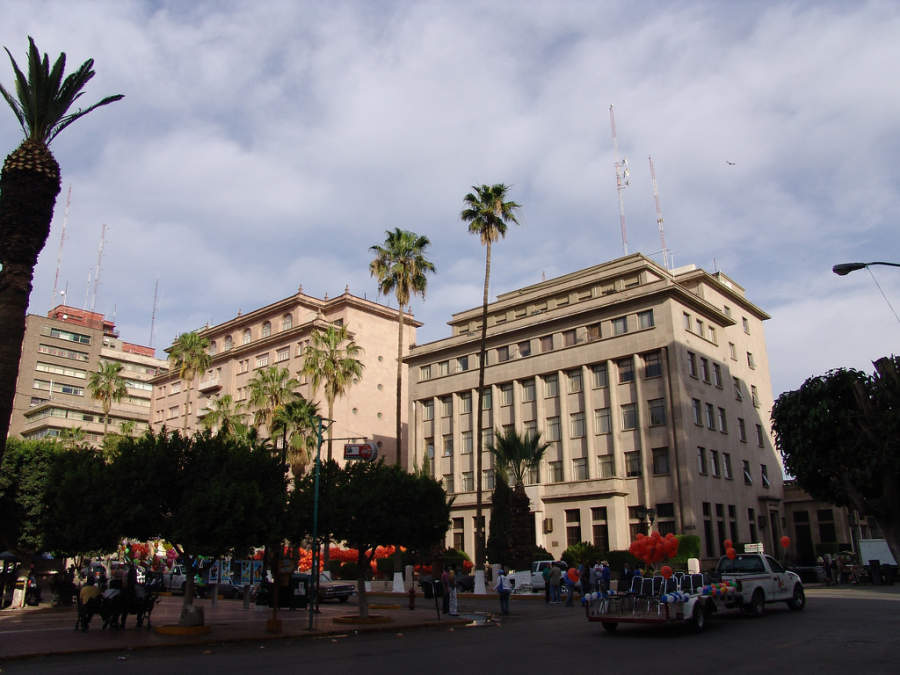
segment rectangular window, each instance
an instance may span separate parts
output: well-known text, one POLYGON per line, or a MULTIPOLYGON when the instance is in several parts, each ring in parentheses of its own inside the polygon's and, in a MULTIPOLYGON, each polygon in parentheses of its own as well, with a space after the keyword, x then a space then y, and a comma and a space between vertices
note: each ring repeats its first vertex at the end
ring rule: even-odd
POLYGON ((723 306, 723 311, 726 316, 731 317, 731 309, 728 305, 724 305, 726 306, 723 306))
POLYGON ((758 391, 755 385, 751 385, 751 400, 754 407, 758 407, 760 406, 758 394, 758 391))
POLYGON ((625 404, 621 406, 622 410, 623 430, 631 430, 637 428, 638 424, 637 408, 635 404, 625 404))
POLYGON ((582 374, 580 370, 576 370, 567 372, 568 386, 568 393, 577 393, 582 391, 582 374))
POLYGON ((742 321, 743 329, 746 334, 750 334, 750 325, 748 320, 746 317, 742 317, 742 321))
POLYGON ((33 388, 40 390, 51 391, 54 393, 59 393, 77 396, 84 396, 84 387, 57 382, 52 382, 52 390, 51 387, 51 382, 47 380, 34 379, 33 382, 33 388))
POLYGON ((63 375, 80 379, 86 379, 86 371, 81 369, 77 369, 66 366, 42 362, 37 362, 35 366, 36 371, 49 373, 63 375))
POLYGON ((528 484, 540 484, 540 472, 538 466, 532 466, 528 471, 526 482, 528 484))
POLYGON ((705 358, 700 358, 700 372, 701 378, 705 383, 710 383, 710 373, 708 360, 705 358))
POLYGON ((565 511, 567 546, 575 546, 581 542, 580 509, 568 509, 565 511))
POLYGON ((740 379, 737 377, 733 377, 733 387, 736 400, 741 401, 743 399, 741 383, 740 379))
POLYGON ((462 472, 462 490, 465 492, 469 492, 474 491, 474 479, 472 471, 462 472))
POLYGON ((588 478, 587 462, 586 458, 575 458, 572 460, 573 468, 573 480, 587 480, 588 478))
POLYGON ((494 471, 491 469, 487 469, 482 471, 482 490, 493 490, 495 486, 494 479, 494 471))
POLYGON ((452 494, 456 491, 454 490, 453 475, 451 474, 443 474, 443 482, 445 490, 448 494, 452 494))
POLYGON ((547 375, 543 377, 544 383, 544 396, 547 398, 558 396, 558 379, 556 374, 551 375, 547 375))
POLYGON ((497 358, 498 362, 504 362, 509 360, 510 356, 509 350, 509 346, 502 346, 497 349, 497 358))
POLYGON ((721 366, 717 363, 713 363, 713 383, 717 388, 722 388, 722 373, 721 366))
POLYGON ((596 388, 608 387, 608 373, 606 364, 599 364, 592 367, 593 379, 593 387, 596 388))
POLYGON ((711 468, 712 476, 718 478, 720 477, 720 472, 719 455, 718 451, 710 449, 710 464, 711 468))
POLYGON ((593 341, 600 340, 602 335, 601 327, 601 323, 595 323, 587 326, 588 340, 593 341))
POLYGON ((563 467, 561 461, 552 461, 548 462, 549 476, 549 481, 557 483, 563 481, 563 467))
POLYGON ((696 355, 692 352, 687 352, 688 362, 688 371, 690 376, 696 378, 697 376, 696 355))
POLYGON ((573 329, 562 332, 563 340, 563 344, 567 347, 576 345, 576 331, 573 329))
POLYGON ((483 429, 481 434, 482 442, 482 451, 485 452, 488 448, 492 446, 494 438, 493 430, 489 428, 487 429, 483 429))
POLYGON ((461 434, 461 445, 462 443, 461 453, 464 454, 472 453, 473 449, 473 440, 472 431, 462 431, 461 434))
POLYGON ((752 485, 753 481, 752 480, 752 476, 750 472, 750 468, 749 461, 745 460, 743 462, 743 469, 744 481, 745 485, 752 485))
POLYGON ((746 432, 745 420, 742 418, 738 418, 738 427, 739 439, 742 443, 747 441, 746 432))
POLYGON ((627 316, 623 316, 612 320, 612 329, 614 335, 621 335, 627 333, 627 316))
POLYGON ((616 363, 619 375, 619 383, 624 383, 634 381, 634 363, 632 358, 625 358, 617 361, 616 363))
POLYGON ((570 438, 581 438, 585 436, 585 421, 583 412, 579 412, 570 414, 570 438))
POLYGON ((729 342, 729 354, 731 359, 735 361, 737 361, 736 349, 735 343, 731 342, 729 342))
POLYGON ((449 361, 445 360, 438 363, 438 370, 440 376, 445 376, 449 375, 449 361))
POLYGON ((593 523, 592 527, 593 539, 593 545, 602 551, 609 551, 609 543, 608 524, 593 523))
POLYGON ((425 381, 431 379, 431 364, 424 366, 420 366, 420 372, 419 381, 425 381))
POLYGON ((767 465, 761 463, 761 481, 764 488, 768 489, 771 485, 769 479, 767 465))
POLYGON ((525 357, 530 356, 531 352, 531 345, 530 341, 522 341, 524 342, 519 342, 517 346, 518 350, 519 357, 525 357))
POLYGON ((513 387, 512 383, 508 383, 500 386, 501 402, 501 407, 507 407, 512 405, 513 401, 513 387))
POLYGON ((452 412, 453 406, 452 401, 452 397, 449 396, 440 398, 441 404, 441 411, 442 417, 447 418, 452 416, 452 412))
POLYGON ((537 426, 535 420, 531 420, 523 422, 523 431, 525 439, 532 439, 536 436, 537 432, 537 426))
POLYGON ((726 412, 724 408, 720 407, 718 409, 718 425, 719 431, 723 433, 727 433, 727 423, 726 412))
POLYGON ((547 442, 556 442, 560 440, 560 422, 559 417, 551 417, 546 419, 547 433, 547 442))
POLYGON ((466 414, 471 413, 472 407, 472 394, 467 392, 459 395, 460 405, 460 414, 466 414))
POLYGON ((715 429, 714 407, 711 403, 706 403, 705 406, 706 420, 706 424, 707 428, 713 430, 715 429))
POLYGON ((707 475, 707 467, 706 448, 698 446, 698 452, 697 456, 698 460, 698 470, 701 475, 707 475))
POLYGON ((442 456, 449 457, 453 455, 453 438, 452 434, 445 434, 442 439, 443 445, 442 452, 442 456))
POLYGON ((86 362, 90 359, 88 353, 81 352, 44 344, 40 344, 38 350, 39 353, 80 361, 86 362))
POLYGON ((654 327, 655 323, 654 322, 653 309, 650 310, 642 311, 637 314, 639 329, 646 329, 654 327))
POLYGON ((746 354, 747 356, 747 363, 749 368, 751 369, 755 369, 755 361, 754 357, 752 353, 748 351, 746 354))
POLYGON ((692 329, 692 319, 691 315, 687 313, 683 313, 683 325, 684 329, 690 332, 692 329))
POLYGON ((288 360, 290 357, 290 347, 285 347, 280 349, 276 353, 276 362, 282 362, 288 360))
POLYGON ((652 352, 644 355, 645 378, 661 376, 662 372, 660 352, 652 352))
POLYGON ((665 475, 670 473, 668 447, 652 448, 653 468, 653 473, 656 475, 665 475))
POLYGON ((41 331, 41 334, 49 337, 87 345, 91 344, 91 336, 56 328, 44 326, 41 331))
POLYGON ((726 453, 722 452, 723 466, 723 472, 724 478, 728 480, 732 480, 733 478, 731 459, 730 453, 726 453))
POLYGON ((256 357, 256 368, 259 368, 268 366, 269 360, 269 353, 258 355, 256 357))
POLYGON ((694 422, 697 425, 702 425, 702 418, 701 403, 699 399, 692 399, 692 410, 694 422))
POLYGON ((703 330, 704 324, 702 320, 698 318, 695 322, 695 330, 696 334, 702 337, 704 333, 703 334, 703 330))
POLYGON ((480 396, 482 410, 491 410, 492 406, 492 389, 489 387, 485 387, 482 391, 481 398, 480 396))
POLYGON ((642 475, 642 471, 640 455, 639 451, 625 452, 626 476, 629 477, 638 477, 642 475))
POLYGON ((660 398, 648 401, 648 405, 650 420, 650 426, 660 426, 666 424, 666 420, 665 399, 660 398))
POLYGON ((765 446, 763 426, 756 424, 756 428, 757 442, 758 447, 762 448, 765 446))
POLYGON ((610 423, 610 408, 606 407, 607 408, 597 409, 594 411, 595 425, 595 434, 607 434, 611 432, 610 423))
POLYGON ((533 379, 529 379, 522 382, 522 398, 523 402, 531 402, 535 400, 535 383, 533 379))
POLYGON ((707 329, 707 339, 716 345, 717 341, 716 330, 714 326, 708 324, 707 329))
POLYGON ((466 356, 462 356, 457 358, 457 367, 459 372, 464 372, 468 370, 469 366, 469 358, 467 354, 466 356))
POLYGON ((613 478, 615 475, 615 466, 614 455, 610 454, 598 455, 598 465, 600 478, 613 478))
POLYGON ((429 460, 433 460, 435 455, 434 443, 434 439, 431 437, 427 437, 424 439, 425 449, 425 453, 429 460))
POLYGON ((423 420, 426 421, 433 420, 434 416, 434 404, 433 400, 427 400, 422 402, 423 408, 423 420))
POLYGON ((553 347, 553 340, 552 335, 547 335, 540 338, 541 345, 541 349, 544 353, 552 351, 553 347))

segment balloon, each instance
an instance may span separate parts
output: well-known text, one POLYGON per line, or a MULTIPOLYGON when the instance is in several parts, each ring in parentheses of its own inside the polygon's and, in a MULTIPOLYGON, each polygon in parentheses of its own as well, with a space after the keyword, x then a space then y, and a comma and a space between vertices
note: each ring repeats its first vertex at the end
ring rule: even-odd
POLYGON ((672 567, 666 565, 661 568, 661 575, 666 579, 672 578, 673 572, 672 567))
POLYGON ((726 539, 723 543, 725 549, 733 548, 733 544, 732 540, 728 539, 726 539))
POLYGON ((726 555, 730 560, 734 560, 736 557, 736 552, 734 548, 728 548, 726 551, 726 555))
POLYGON ((790 547, 791 542, 790 537, 786 536, 782 536, 780 539, 780 543, 782 547, 782 548, 786 549, 790 547))
POLYGON ((567 575, 570 580, 574 582, 578 582, 578 574, 576 568, 572 567, 570 567, 567 572, 567 575))

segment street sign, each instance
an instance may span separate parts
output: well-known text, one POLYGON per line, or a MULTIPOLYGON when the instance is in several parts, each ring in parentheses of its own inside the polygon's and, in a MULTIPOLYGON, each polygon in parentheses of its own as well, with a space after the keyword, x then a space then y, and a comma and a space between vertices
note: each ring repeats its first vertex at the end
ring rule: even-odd
POLYGON ((371 461, 377 458, 377 446, 373 443, 368 443, 350 444, 344 444, 344 460, 358 460, 371 461))

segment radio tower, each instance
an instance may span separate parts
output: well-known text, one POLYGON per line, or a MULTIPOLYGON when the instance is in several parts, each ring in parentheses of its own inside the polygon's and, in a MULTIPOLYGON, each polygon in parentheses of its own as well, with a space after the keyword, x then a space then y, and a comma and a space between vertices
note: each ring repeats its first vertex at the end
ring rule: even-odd
POLYGON ((149 342, 148 346, 153 347, 154 341, 155 322, 158 309, 158 286, 159 278, 155 282, 154 289, 153 310, 152 310, 149 342))
POLYGON ((613 105, 611 104, 609 110, 615 161, 616 179, 621 234, 624 254, 628 255, 628 249, 626 225, 624 208, 623 193, 624 189, 630 184, 630 171, 628 167, 627 159, 623 158, 620 163, 617 141, 613 105))
POLYGON ((658 229, 660 238, 663 261, 665 269, 670 270, 668 251, 665 239, 663 222, 657 181, 652 156, 648 156, 650 171, 652 187, 655 203, 657 218, 658 229))
POLYGON ((103 223, 101 231, 101 238, 98 250, 98 257, 94 279, 92 299, 90 309, 91 312, 95 311, 96 302, 101 273, 101 269, 103 250, 104 248, 107 225, 103 223))
POLYGON ((70 211, 72 189, 70 184, 67 193, 67 197, 59 245, 56 270, 53 289, 53 293, 51 301, 51 305, 55 305, 58 294, 59 296, 58 285, 63 249, 66 233, 67 224, 70 211))

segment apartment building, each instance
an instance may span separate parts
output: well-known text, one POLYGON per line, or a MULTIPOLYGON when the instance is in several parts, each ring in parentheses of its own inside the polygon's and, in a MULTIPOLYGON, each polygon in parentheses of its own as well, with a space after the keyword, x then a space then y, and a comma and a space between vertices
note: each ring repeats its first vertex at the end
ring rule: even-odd
MULTIPOLYGON (((719 556, 723 541, 760 542, 774 551, 782 531, 782 468, 773 444, 769 421, 772 398, 763 322, 770 317, 747 298, 743 288, 721 272, 710 274, 692 265, 669 271, 638 253, 500 295, 489 307, 482 437, 487 448, 496 433, 512 427, 524 433, 539 433, 551 446, 538 469, 532 472, 525 486, 535 515, 535 541, 558 557, 570 544, 588 540, 610 550, 627 549, 637 533, 653 530, 699 535, 704 557, 719 556)), ((452 336, 415 347, 410 354, 410 463, 421 467, 426 456, 435 475, 455 497, 447 545, 474 553, 476 464, 474 455, 481 307, 452 315, 452 336)), ((486 530, 494 472, 491 455, 485 452, 482 463, 486 530)))
MULTIPOLYGON (((350 387, 348 393, 334 402, 334 439, 372 440, 379 446, 379 455, 393 462, 395 457, 396 381, 398 314, 396 309, 350 294, 349 289, 337 297, 320 299, 304 294, 301 287, 296 294, 214 326, 207 326, 196 332, 210 341, 211 367, 194 380, 190 402, 186 388, 174 371, 153 379, 152 426, 157 430, 164 425, 170 429, 184 429, 185 404, 188 408, 188 431, 201 429, 201 421, 217 397, 227 395, 245 406, 249 404, 250 382, 259 370, 274 366, 287 369, 291 376, 300 380, 299 394, 318 403, 321 415, 327 415, 327 404, 321 389, 313 392, 307 379, 300 374, 303 362, 303 352, 313 332, 333 324, 346 326, 353 339, 362 349, 363 374, 360 382, 350 387)), ((405 315, 403 345, 415 342, 415 332, 420 323, 405 315)), ((344 440, 334 442, 334 459, 342 459, 344 440)), ((402 436, 406 436, 406 394, 404 390, 402 436)), ((262 437, 269 436, 268 430, 261 428, 262 437)))
POLYGON ((101 314, 60 304, 48 312, 47 316, 29 314, 26 318, 26 328, 9 431, 9 437, 21 436, 30 439, 58 437, 66 429, 79 428, 83 433, 85 442, 98 446, 103 438, 104 416, 101 402, 92 398, 88 386, 90 374, 96 372, 101 361, 122 363, 121 376, 125 379, 127 394, 121 401, 112 403, 108 432, 121 432, 123 423, 129 423, 136 435, 148 429, 151 405, 152 378, 167 368, 167 361, 155 358, 154 348, 123 341, 119 337, 114 323, 101 314))

